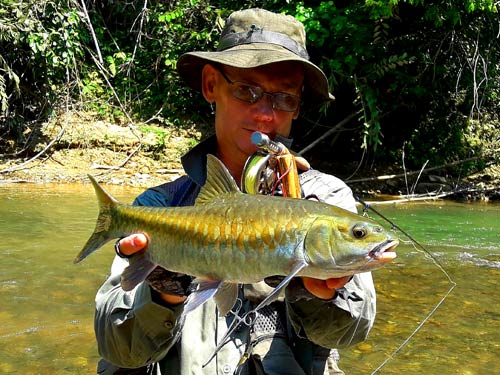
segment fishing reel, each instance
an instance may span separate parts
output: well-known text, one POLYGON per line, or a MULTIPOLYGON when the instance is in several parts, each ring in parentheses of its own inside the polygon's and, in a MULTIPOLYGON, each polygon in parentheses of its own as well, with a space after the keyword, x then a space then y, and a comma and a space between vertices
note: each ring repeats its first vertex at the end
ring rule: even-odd
POLYGON ((255 194, 272 195, 276 187, 276 183, 278 175, 276 168, 277 164, 277 161, 275 156, 271 154, 258 151, 249 157, 246 162, 243 170, 241 184, 241 188, 244 193, 251 194, 255 194))
POLYGON ((301 194, 297 169, 294 157, 284 145, 280 142, 273 141, 265 134, 258 132, 254 132, 251 137, 251 141, 260 149, 248 158, 245 164, 242 175, 241 184, 242 191, 249 194, 253 194, 274 195, 278 192, 284 196, 300 198, 301 194))

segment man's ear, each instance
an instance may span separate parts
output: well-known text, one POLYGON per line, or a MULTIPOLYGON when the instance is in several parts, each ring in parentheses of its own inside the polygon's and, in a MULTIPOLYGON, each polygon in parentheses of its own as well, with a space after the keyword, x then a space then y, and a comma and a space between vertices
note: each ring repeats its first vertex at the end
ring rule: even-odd
POLYGON ((212 103, 216 100, 215 88, 217 80, 217 71, 211 64, 206 64, 202 70, 202 93, 207 102, 212 103))

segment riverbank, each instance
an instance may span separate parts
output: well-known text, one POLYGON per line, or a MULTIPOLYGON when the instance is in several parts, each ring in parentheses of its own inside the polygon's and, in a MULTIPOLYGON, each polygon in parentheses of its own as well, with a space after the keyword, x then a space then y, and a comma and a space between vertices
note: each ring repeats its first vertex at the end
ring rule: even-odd
POLYGON ((87 175, 92 174, 101 182, 118 185, 127 185, 147 188, 174 179, 184 173, 178 158, 202 138, 202 133, 193 128, 178 129, 166 128, 155 125, 124 126, 101 121, 95 121, 92 114, 80 113, 76 114, 66 114, 51 122, 32 130, 31 141, 27 151, 30 156, 24 158, 8 156, 0 157, 0 183, 79 183, 88 181, 87 175))
MULTIPOLYGON (((147 188, 175 179, 184 173, 179 161, 180 156, 206 136, 210 129, 205 132, 194 127, 181 129, 167 128, 154 125, 124 126, 93 120, 91 115, 80 114, 67 114, 34 130, 28 150, 29 157, 0 156, 0 183, 77 183, 88 182, 87 174, 93 174, 100 182, 117 185, 123 185, 147 188)), ((377 170, 375 176, 373 171, 359 172, 347 182, 356 194, 363 197, 378 198, 386 195, 403 197, 439 197, 460 200, 500 200, 500 163, 492 163, 482 171, 473 175, 460 177, 447 175, 438 170, 427 173, 403 172, 394 167, 377 170)), ((315 167, 329 173, 335 174, 344 179, 348 176, 338 175, 338 168, 321 160, 314 161, 316 156, 312 153, 311 158, 315 167)))

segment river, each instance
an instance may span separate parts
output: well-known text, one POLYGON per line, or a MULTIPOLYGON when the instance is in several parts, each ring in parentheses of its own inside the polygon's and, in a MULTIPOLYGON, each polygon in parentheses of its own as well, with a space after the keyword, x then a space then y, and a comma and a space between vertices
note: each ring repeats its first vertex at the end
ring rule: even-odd
MULTIPOLYGON (((433 202, 375 206, 379 211, 409 233, 427 249, 445 270, 456 286, 433 314, 427 317, 452 287, 452 283, 434 260, 400 234, 404 241, 398 248, 398 260, 373 274, 378 293, 378 316, 368 340, 341 351, 341 366, 348 375, 370 374, 382 365, 377 374, 456 374, 467 375, 500 374, 500 295, 496 288, 500 271, 500 204, 439 202, 433 202)), ((76 266, 72 261, 93 230, 98 207, 91 185, 60 185, 0 184, 0 322, 0 374, 93 374, 98 358, 93 331, 94 294, 106 276, 114 254, 111 244, 76 266)), ((140 190, 109 185, 107 189, 122 201, 130 202, 140 190)))

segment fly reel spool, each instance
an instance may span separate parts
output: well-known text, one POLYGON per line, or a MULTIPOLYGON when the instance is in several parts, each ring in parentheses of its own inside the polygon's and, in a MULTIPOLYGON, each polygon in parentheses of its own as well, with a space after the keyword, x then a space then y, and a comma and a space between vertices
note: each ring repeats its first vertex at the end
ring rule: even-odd
POLYGON ((246 162, 243 170, 241 182, 241 189, 244 193, 251 194, 257 194, 270 195, 274 192, 277 178, 277 174, 276 169, 277 165, 277 161, 274 155, 262 152, 259 151, 251 155, 246 162))
POLYGON ((301 198, 301 191, 298 176, 297 168, 294 157, 287 148, 280 142, 273 141, 265 134, 258 132, 254 132, 251 137, 251 140, 260 150, 249 157, 246 162, 243 170, 241 182, 241 188, 244 193, 255 194, 274 195, 278 190, 284 197, 301 198))

